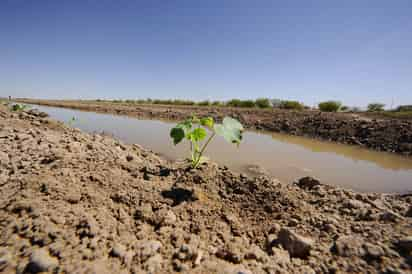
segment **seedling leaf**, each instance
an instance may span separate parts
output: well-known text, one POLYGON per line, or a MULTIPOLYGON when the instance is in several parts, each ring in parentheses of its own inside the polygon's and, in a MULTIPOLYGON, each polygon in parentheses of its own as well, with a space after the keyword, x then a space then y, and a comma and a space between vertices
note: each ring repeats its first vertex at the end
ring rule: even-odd
POLYGON ((194 129, 192 133, 191 134, 191 140, 195 141, 196 142, 203 140, 207 135, 207 133, 205 129, 200 127, 195 129, 194 129))
POLYGON ((175 127, 171 129, 170 135, 173 140, 174 145, 176 145, 181 142, 184 138, 185 136, 185 132, 183 128, 178 126, 175 127))
POLYGON ((205 118, 201 118, 200 123, 201 125, 206 127, 210 129, 213 129, 214 123, 214 121, 212 117, 203 117, 205 118))
POLYGON ((222 125, 218 124, 214 126, 215 132, 219 135, 223 137, 227 142, 231 143, 240 144, 242 137, 243 127, 238 121, 234 119, 229 117, 224 117, 222 125))

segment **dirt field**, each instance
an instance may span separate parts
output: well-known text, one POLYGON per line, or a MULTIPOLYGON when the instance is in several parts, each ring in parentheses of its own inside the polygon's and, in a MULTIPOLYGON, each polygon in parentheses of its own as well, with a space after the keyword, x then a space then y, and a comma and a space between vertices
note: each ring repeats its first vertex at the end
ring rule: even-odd
POLYGON ((169 162, 137 145, 126 145, 107 136, 85 134, 56 122, 35 111, 11 112, 0 105, 0 273, 34 273, 43 272, 66 273, 289 273, 410 273, 412 269, 412 195, 397 196, 359 193, 324 185, 313 179, 305 178, 294 184, 284 185, 269 177, 250 178, 211 163, 204 163, 199 170, 188 170, 186 164, 169 162))
POLYGON ((399 119, 375 119, 347 113, 326 113, 308 110, 300 111, 274 109, 266 110, 217 107, 176 106, 154 105, 143 105, 120 103, 89 101, 57 101, 26 99, 17 101, 22 102, 90 111, 123 115, 141 118, 176 120, 181 120, 193 114, 200 116, 211 116, 219 120, 226 116, 230 116, 238 119, 244 124, 246 128, 285 133, 341 143, 363 146, 375 150, 393 152, 405 155, 412 155, 412 121, 399 119))

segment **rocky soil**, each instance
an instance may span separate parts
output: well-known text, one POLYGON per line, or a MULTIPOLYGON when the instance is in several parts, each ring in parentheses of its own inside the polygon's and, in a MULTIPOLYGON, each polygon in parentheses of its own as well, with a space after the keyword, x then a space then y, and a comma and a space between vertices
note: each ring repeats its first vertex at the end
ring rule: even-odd
POLYGON ((200 116, 211 116, 220 121, 225 116, 230 116, 239 119, 246 128, 285 133, 293 135, 303 136, 341 143, 363 146, 374 150, 392 152, 407 155, 412 155, 412 120, 398 119, 376 119, 348 113, 328 113, 309 110, 299 111, 275 109, 268 110, 213 107, 179 106, 153 105, 143 105, 92 101, 44 100, 25 99, 17 101, 23 102, 98 112, 132 116, 132 117, 177 120, 185 119, 195 113, 200 116))
POLYGON ((197 170, 189 170, 184 163, 168 162, 138 145, 125 145, 111 137, 86 134, 53 121, 36 111, 12 113, 0 105, 0 273, 176 273, 412 273, 412 196, 358 193, 326 185, 312 178, 303 178, 296 183, 287 185, 265 176, 250 178, 211 163, 205 163, 197 170))

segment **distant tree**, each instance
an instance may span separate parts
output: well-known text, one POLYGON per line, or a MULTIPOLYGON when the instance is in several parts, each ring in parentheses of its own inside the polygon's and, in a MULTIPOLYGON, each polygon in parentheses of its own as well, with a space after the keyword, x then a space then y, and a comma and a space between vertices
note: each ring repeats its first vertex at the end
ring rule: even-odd
POLYGON ((304 105, 297 101, 291 101, 285 100, 281 102, 281 108, 284 109, 289 109, 302 110, 304 107, 304 105))
POLYGON ((368 103, 367 110, 370 112, 376 112, 383 111, 384 109, 385 104, 379 103, 370 103, 369 105, 368 103))
POLYGON ((341 105, 340 111, 345 112, 349 111, 349 107, 344 105, 342 107, 341 105))
POLYGON ((342 104, 340 103, 342 102, 334 101, 326 101, 318 104, 319 110, 326 112, 337 112, 340 108, 342 104))
POLYGON ((202 106, 210 106, 211 104, 209 100, 203 100, 205 101, 201 101, 197 103, 197 105, 202 106))
POLYGON ((240 105, 238 106, 242 107, 247 108, 252 108, 256 106, 255 101, 251 100, 242 100, 241 102, 240 100, 240 105))
POLYGON ((239 99, 233 99, 229 100, 226 104, 227 106, 234 107, 240 107, 241 103, 241 100, 239 99))
POLYGON ((401 112, 408 112, 412 111, 412 105, 401 105, 397 107, 396 110, 396 111, 401 112))
POLYGON ((255 100, 255 105, 260 108, 267 108, 271 107, 271 103, 269 99, 267 98, 259 98, 255 100))

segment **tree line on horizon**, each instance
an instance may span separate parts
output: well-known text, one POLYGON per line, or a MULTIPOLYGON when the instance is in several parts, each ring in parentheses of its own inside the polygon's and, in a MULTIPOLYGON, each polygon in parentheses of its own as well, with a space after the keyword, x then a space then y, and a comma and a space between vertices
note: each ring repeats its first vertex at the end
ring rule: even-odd
MULTIPOLYGON (((214 100, 216 101, 205 100, 196 102, 191 100, 173 99, 153 99, 150 98, 146 99, 138 99, 134 100, 130 99, 122 100, 118 99, 112 100, 106 100, 98 99, 95 101, 109 101, 115 103, 138 104, 172 105, 187 106, 205 106, 228 107, 251 108, 259 108, 264 109, 273 108, 297 110, 310 109, 317 109, 326 112, 359 112, 363 110, 358 107, 351 107, 344 105, 339 101, 331 100, 321 102, 315 107, 310 107, 298 101, 263 98, 258 98, 254 100, 250 99, 243 100, 239 99, 233 99, 226 101, 222 101, 214 100)), ((366 111, 370 112, 381 112, 385 111, 385 104, 375 102, 367 105, 366 111)), ((401 105, 396 108, 388 111, 401 112, 412 112, 412 105, 401 105)))

